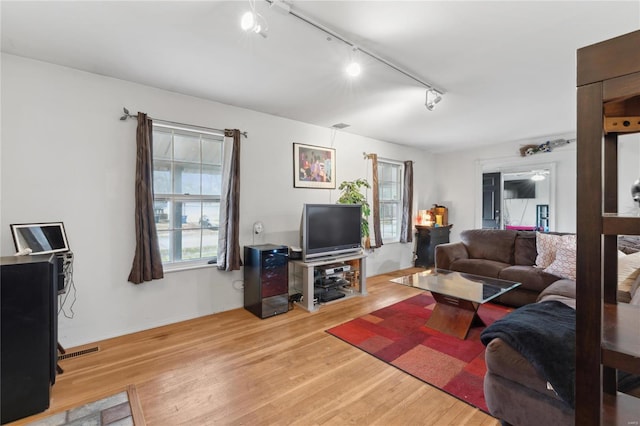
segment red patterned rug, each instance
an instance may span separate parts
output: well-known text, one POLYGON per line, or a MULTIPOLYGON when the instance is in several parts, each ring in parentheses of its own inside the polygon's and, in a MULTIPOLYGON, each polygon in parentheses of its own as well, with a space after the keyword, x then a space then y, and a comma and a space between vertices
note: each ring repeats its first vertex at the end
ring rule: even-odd
MULTIPOLYGON (((475 327, 471 329, 466 340, 461 340, 429 328, 424 325, 431 314, 435 302, 430 293, 426 292, 329 329, 327 332, 423 381, 436 387, 488 413, 483 393, 483 378, 487 368, 484 360, 485 346, 478 340, 483 327, 475 327)), ((487 303, 479 308, 478 313, 484 322, 489 325, 513 310, 503 306, 487 303)))

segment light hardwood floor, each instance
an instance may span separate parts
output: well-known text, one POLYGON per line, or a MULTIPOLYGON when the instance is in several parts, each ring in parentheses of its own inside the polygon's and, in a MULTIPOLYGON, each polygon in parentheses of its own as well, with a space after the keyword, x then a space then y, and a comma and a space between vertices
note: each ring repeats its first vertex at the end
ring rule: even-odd
MULTIPOLYGON (((391 283, 387 280, 415 271, 410 269, 368 278, 369 295, 322 306, 319 312, 310 314, 297 307, 285 314, 262 320, 242 308, 99 342, 100 351, 60 361, 65 373, 59 375, 52 391, 51 407, 44 413, 13 423, 19 425, 126 389, 134 384, 147 425, 216 425, 235 424, 258 425, 284 424, 307 425, 500 425, 496 419, 325 333, 326 329, 417 294, 419 290, 391 283)), ((66 349, 74 351, 84 347, 66 349)))

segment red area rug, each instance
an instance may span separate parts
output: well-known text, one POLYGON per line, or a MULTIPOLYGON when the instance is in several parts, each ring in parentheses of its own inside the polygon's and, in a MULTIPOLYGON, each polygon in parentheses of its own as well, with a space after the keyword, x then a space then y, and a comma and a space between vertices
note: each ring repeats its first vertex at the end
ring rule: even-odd
MULTIPOLYGON (((486 369, 484 358, 485 348, 478 338, 484 327, 473 327, 465 341, 431 329, 425 326, 435 304, 434 300, 429 291, 418 295, 327 330, 331 334, 419 379, 444 391, 488 413, 483 391, 483 380, 486 369)), ((489 325, 513 310, 503 306, 487 303, 479 308, 478 313, 484 322, 489 325)))

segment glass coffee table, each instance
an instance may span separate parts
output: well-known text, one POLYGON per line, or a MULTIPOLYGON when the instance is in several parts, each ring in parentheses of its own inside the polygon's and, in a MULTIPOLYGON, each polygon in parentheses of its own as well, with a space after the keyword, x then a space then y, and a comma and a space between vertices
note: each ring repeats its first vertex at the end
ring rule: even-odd
POLYGON ((471 327, 485 325, 477 313, 479 306, 519 286, 522 283, 439 269, 434 269, 390 280, 397 283, 430 291, 436 302, 435 307, 425 326, 465 340, 471 327))

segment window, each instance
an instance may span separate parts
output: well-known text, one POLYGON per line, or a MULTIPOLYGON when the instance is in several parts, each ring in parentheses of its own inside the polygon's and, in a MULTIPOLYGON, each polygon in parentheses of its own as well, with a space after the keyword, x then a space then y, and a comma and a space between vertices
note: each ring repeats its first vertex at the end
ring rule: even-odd
POLYGON ((402 213, 403 175, 404 164, 387 161, 379 160, 378 165, 379 198, 380 206, 381 235, 384 242, 390 242, 399 241, 402 213))
POLYGON ((164 265, 207 259, 214 259, 217 255, 223 152, 223 135, 190 129, 174 127, 153 123, 154 202, 155 220, 162 260, 164 265))

